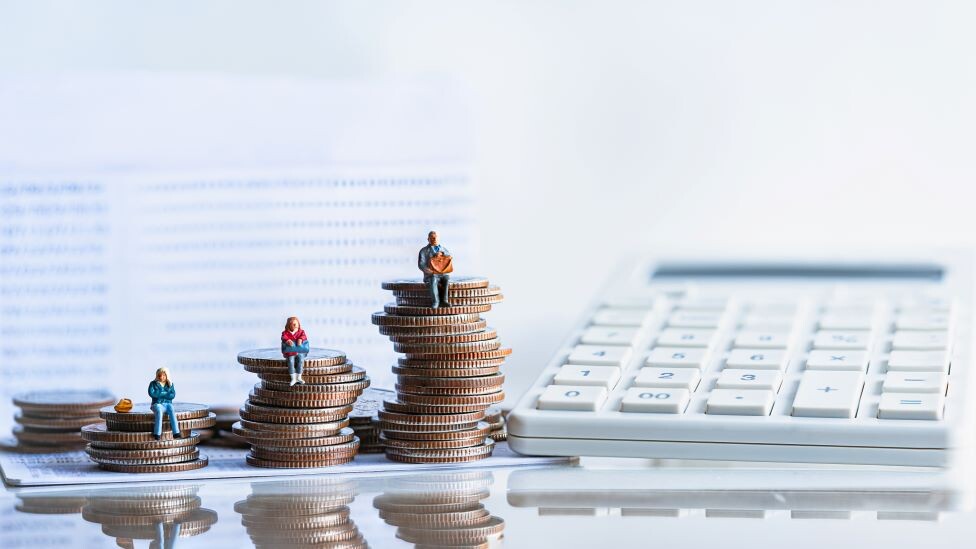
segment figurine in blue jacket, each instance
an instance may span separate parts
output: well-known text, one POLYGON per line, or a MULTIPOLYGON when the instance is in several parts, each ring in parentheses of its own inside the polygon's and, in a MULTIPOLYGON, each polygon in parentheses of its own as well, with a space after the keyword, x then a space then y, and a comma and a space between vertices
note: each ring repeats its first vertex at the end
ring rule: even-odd
POLYGON ((162 433, 162 423, 164 414, 168 414, 174 438, 182 437, 172 402, 176 395, 174 384, 170 378, 168 368, 162 367, 157 369, 155 379, 149 384, 148 393, 151 398, 151 406, 154 416, 154 423, 153 434, 156 440, 160 440, 162 433))

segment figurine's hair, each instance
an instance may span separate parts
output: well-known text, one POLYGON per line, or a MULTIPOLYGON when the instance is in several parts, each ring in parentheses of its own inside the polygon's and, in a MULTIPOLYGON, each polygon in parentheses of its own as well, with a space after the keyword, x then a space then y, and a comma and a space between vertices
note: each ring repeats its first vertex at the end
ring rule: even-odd
POLYGON ((435 234, 438 232, 435 230, 430 230, 427 236, 430 237, 430 236, 435 234))
POLYGON ((156 379, 158 379, 160 374, 165 373, 167 377, 166 385, 170 387, 173 383, 172 378, 171 380, 169 369, 166 367, 161 367, 156 370, 156 379))
POLYGON ((285 328, 286 332, 288 329, 288 327, 292 320, 295 320, 298 325, 297 329, 295 330, 301 330, 301 325, 300 321, 297 317, 293 316, 286 319, 285 328))

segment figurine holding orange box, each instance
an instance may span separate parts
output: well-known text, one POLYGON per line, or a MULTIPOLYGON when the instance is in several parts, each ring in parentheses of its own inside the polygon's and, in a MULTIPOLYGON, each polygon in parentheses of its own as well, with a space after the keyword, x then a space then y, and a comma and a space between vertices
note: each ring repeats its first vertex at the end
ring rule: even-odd
POLYGON ((424 281, 429 291, 432 302, 432 308, 437 308, 442 305, 447 307, 451 306, 449 299, 449 273, 453 271, 452 257, 447 248, 439 244, 439 239, 436 231, 430 231, 428 235, 428 245, 421 249, 418 254, 418 267, 424 274, 424 281))

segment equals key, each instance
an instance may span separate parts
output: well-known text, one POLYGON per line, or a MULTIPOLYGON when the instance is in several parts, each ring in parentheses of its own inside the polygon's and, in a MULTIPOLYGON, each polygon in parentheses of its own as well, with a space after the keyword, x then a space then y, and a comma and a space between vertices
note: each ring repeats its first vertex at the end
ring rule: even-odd
POLYGON ((932 393, 923 394, 903 393, 883 393, 880 401, 878 415, 879 419, 931 420, 938 420, 942 419, 945 400, 944 394, 932 393))

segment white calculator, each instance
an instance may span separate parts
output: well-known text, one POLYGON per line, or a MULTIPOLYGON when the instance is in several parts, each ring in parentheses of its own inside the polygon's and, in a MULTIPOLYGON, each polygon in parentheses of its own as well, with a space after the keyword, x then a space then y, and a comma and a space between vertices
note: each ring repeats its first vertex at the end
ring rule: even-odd
POLYGON ((971 314, 974 294, 971 257, 956 254, 946 261, 668 261, 638 260, 623 266, 508 417, 508 442, 515 451, 531 455, 640 457, 947 467, 970 455, 974 434, 973 378, 970 365, 974 342, 971 314))

